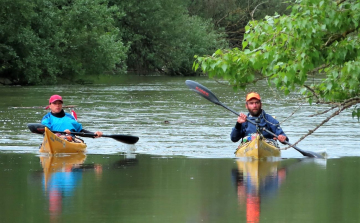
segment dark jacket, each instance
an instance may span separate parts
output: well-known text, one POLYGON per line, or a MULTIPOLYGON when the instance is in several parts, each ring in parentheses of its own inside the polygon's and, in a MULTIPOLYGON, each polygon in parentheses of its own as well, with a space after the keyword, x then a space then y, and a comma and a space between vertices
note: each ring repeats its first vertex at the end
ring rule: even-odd
MULTIPOLYGON (((278 121, 270 115, 266 114, 264 110, 262 110, 262 114, 258 117, 254 117, 249 114, 247 115, 247 119, 252 121, 255 123, 256 118, 260 119, 259 127, 264 127, 278 136, 278 135, 282 135, 286 136, 286 135, 281 128, 278 121)), ((235 127, 233 128, 230 136, 232 141, 235 142, 239 141, 242 138, 257 132, 256 127, 253 123, 245 122, 241 124, 240 123, 236 123, 235 127)), ((269 133, 265 131, 262 131, 262 133, 265 138, 272 139, 275 137, 269 133)), ((287 141, 289 141, 288 136, 286 140, 287 141)))

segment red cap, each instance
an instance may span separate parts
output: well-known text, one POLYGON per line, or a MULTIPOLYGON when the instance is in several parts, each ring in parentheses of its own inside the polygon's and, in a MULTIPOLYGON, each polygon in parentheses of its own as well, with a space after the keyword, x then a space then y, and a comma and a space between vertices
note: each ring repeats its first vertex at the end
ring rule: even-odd
POLYGON ((254 98, 258 100, 261 100, 260 95, 258 93, 254 92, 249 92, 251 93, 247 94, 246 99, 246 101, 248 101, 254 98))
POLYGON ((49 104, 50 104, 56 101, 60 101, 63 102, 62 97, 59 95, 52 95, 49 100, 49 104))
MULTIPOLYGON (((49 100, 49 104, 56 102, 54 101, 59 101, 63 102, 62 97, 59 95, 52 95, 49 100)), ((50 107, 48 106, 44 109, 48 109, 50 107)))

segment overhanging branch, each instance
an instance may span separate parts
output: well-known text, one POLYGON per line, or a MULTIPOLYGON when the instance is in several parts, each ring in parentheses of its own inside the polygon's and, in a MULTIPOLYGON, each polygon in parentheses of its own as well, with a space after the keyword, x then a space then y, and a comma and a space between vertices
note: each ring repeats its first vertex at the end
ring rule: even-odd
MULTIPOLYGON (((338 106, 338 110, 336 111, 327 118, 325 119, 318 125, 313 129, 308 131, 308 133, 303 136, 296 142, 292 145, 296 145, 308 136, 315 132, 319 128, 330 120, 337 115, 338 115, 343 111, 351 107, 352 106, 360 103, 360 98, 358 97, 353 98, 349 99, 342 103, 340 104, 342 105, 338 106)), ((291 147, 287 147, 283 149, 287 149, 291 147)), ((331 110, 335 108, 335 107, 332 108, 328 110, 331 110)))

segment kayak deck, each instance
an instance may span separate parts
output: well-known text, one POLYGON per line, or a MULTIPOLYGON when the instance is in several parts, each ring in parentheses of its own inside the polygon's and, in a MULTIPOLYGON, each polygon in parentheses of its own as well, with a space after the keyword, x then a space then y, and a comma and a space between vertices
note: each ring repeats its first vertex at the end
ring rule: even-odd
POLYGON ((63 153, 76 153, 85 152, 87 145, 83 143, 70 142, 64 139, 57 136, 46 127, 45 128, 45 132, 42 145, 40 147, 40 153, 56 154, 63 153))
POLYGON ((235 152, 235 156, 238 157, 250 157, 256 159, 261 159, 269 157, 280 157, 281 153, 279 148, 267 142, 263 137, 258 134, 257 134, 255 138, 252 140, 245 143, 240 144, 239 146, 235 152))

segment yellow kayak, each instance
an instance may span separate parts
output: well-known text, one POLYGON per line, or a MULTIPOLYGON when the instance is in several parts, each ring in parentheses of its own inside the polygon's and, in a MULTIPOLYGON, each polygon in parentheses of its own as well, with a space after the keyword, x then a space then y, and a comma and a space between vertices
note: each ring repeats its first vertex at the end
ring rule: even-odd
POLYGON ((85 151, 87 146, 86 144, 82 142, 80 143, 70 142, 64 139, 57 136, 46 127, 45 128, 44 137, 43 142, 41 146, 39 151, 42 153, 54 154, 69 153, 78 153, 83 152, 85 151))
POLYGON ((269 157, 280 157, 281 153, 279 148, 269 142, 264 138, 258 134, 257 134, 255 138, 252 140, 245 143, 241 143, 235 152, 235 156, 238 157, 251 157, 255 159, 261 159, 269 157))

